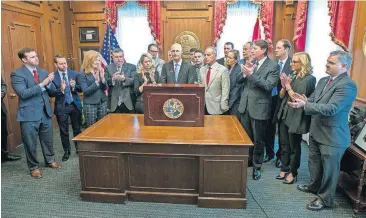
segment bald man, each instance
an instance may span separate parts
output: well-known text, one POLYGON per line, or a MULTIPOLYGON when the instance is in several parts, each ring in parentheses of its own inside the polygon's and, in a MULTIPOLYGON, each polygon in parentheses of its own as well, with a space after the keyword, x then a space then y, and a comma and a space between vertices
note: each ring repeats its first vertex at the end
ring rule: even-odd
POLYGON ((182 47, 180 44, 176 43, 171 46, 171 48, 172 60, 168 62, 163 65, 160 79, 159 83, 178 84, 194 84, 195 80, 197 79, 197 75, 195 70, 189 62, 186 62, 182 60, 182 47))

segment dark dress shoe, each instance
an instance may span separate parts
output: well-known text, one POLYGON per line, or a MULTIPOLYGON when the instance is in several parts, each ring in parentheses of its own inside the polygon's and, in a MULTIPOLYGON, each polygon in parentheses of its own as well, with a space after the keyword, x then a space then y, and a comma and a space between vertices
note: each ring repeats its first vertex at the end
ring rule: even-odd
POLYGON ((253 173, 252 176, 253 180, 259 180, 261 177, 261 173, 260 169, 253 169, 253 173))
POLYGON ((280 180, 284 180, 286 177, 288 173, 287 171, 283 177, 280 176, 280 173, 277 177, 276 175, 276 179, 280 180))
POLYGON ((62 162, 64 162, 68 160, 70 155, 70 152, 65 152, 62 158, 62 162))
POLYGON ((316 194, 316 192, 310 189, 308 185, 297 185, 297 189, 303 192, 316 194))
POLYGON ((283 184, 294 184, 292 183, 297 182, 297 176, 294 176, 292 180, 290 180, 286 177, 288 177, 288 173, 283 181, 283 184))
POLYGON ((41 169, 36 169, 31 171, 31 176, 36 179, 42 178, 42 174, 40 170, 41 169))
POLYGON ((308 204, 306 208, 309 210, 315 211, 319 211, 325 208, 325 206, 321 199, 316 198, 315 200, 308 204))
POLYGON ((277 157, 275 164, 275 165, 277 168, 281 168, 283 166, 281 160, 278 158, 277 157))
POLYGON ((18 155, 9 154, 5 155, 2 159, 2 162, 11 161, 16 161, 21 159, 22 158, 18 155))
POLYGON ((274 155, 266 155, 263 160, 263 163, 267 163, 268 162, 274 158, 274 155))

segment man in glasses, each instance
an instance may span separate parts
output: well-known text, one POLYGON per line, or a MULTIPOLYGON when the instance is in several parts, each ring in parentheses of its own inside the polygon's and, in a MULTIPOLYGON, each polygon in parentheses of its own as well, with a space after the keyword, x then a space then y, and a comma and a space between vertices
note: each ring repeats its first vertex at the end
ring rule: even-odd
POLYGON ((159 73, 159 79, 160 77, 163 65, 165 62, 165 61, 159 58, 159 50, 157 45, 155 44, 149 44, 148 47, 148 52, 153 58, 155 69, 155 71, 159 73))

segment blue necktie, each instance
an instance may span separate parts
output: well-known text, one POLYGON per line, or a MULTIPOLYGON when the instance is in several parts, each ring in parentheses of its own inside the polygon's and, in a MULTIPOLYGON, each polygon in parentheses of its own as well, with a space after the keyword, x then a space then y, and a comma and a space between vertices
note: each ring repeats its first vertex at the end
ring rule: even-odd
POLYGON ((279 63, 280 68, 280 72, 282 72, 283 68, 283 62, 281 60, 279 63))
POLYGON ((179 64, 176 63, 175 66, 174 70, 175 74, 175 82, 178 83, 178 77, 179 71, 178 70, 179 64))
MULTIPOLYGON (((272 90, 272 96, 276 96, 278 93, 278 89, 276 85, 272 90)), ((282 72, 283 68, 283 62, 281 61, 278 63, 280 67, 280 74, 282 72)))
POLYGON ((66 87, 64 91, 65 101, 67 104, 71 104, 72 100, 73 101, 71 96, 71 92, 70 88, 69 83, 66 77, 66 73, 62 73, 63 77, 64 82, 65 80, 66 86, 66 87))

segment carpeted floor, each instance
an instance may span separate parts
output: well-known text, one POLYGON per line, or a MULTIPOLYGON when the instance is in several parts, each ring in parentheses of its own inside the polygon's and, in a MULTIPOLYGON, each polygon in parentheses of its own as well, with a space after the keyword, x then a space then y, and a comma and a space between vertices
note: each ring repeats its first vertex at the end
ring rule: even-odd
MULTIPOLYGON (((22 160, 15 162, 7 162, 1 165, 1 217, 11 218, 16 217, 36 218, 47 217, 138 217, 171 217, 175 218, 180 217, 251 217, 317 217, 322 218, 327 217, 331 218, 338 217, 352 217, 351 203, 341 191, 336 193, 335 207, 318 212, 313 212, 306 209, 306 204, 315 198, 314 195, 300 192, 296 189, 296 185, 285 185, 275 178, 279 171, 274 165, 274 160, 264 165, 262 178, 258 181, 252 181, 251 176, 251 168, 248 169, 247 200, 248 198, 247 209, 215 209, 199 208, 195 205, 168 204, 137 202, 128 202, 124 204, 115 204, 84 202, 80 200, 79 194, 81 189, 78 162, 78 158, 73 149, 70 159, 62 164, 62 169, 57 170, 44 167, 42 179, 37 180, 30 177, 27 167, 23 147, 20 147, 16 152, 22 156, 22 160)), ((302 148, 302 162, 297 184, 305 183, 309 180, 307 163, 308 157, 308 147, 304 144, 302 148)), ((57 160, 61 160, 63 153, 59 133, 55 129, 54 136, 54 143, 57 160)), ((40 147, 38 147, 38 157, 41 161, 40 147)), ((366 217, 365 211, 358 217, 366 217)))

